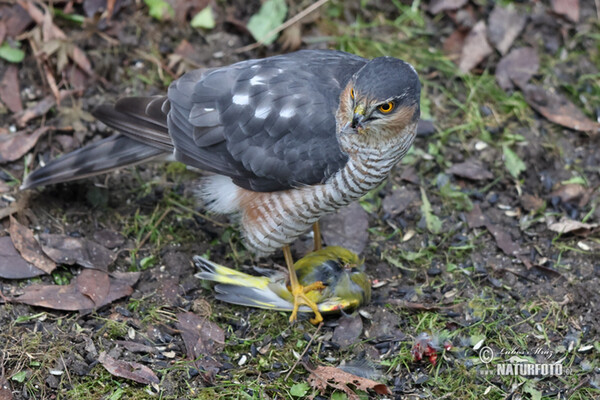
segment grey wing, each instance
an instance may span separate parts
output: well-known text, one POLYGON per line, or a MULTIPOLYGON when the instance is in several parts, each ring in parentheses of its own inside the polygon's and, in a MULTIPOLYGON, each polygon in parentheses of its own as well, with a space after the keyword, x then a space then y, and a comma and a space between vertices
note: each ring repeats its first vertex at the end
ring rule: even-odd
POLYGON ((341 91, 354 72, 367 61, 349 53, 313 50, 294 53, 261 60, 252 60, 206 72, 191 72, 172 84, 169 90, 170 111, 168 117, 169 132, 174 144, 176 158, 188 164, 231 177, 237 185, 255 191, 273 191, 322 182, 346 163, 348 157, 340 150, 335 133, 335 115, 341 91))

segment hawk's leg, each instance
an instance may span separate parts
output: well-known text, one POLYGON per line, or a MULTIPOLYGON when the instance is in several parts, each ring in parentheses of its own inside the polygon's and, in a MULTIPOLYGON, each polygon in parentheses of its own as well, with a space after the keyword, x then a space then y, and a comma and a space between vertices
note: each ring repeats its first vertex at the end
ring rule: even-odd
POLYGON ((305 305, 311 308, 316 316, 309 321, 314 324, 317 324, 323 320, 321 313, 319 312, 317 304, 306 296, 307 293, 313 290, 320 290, 325 288, 322 282, 318 281, 306 286, 301 286, 297 278, 291 253, 289 246, 287 244, 283 249, 286 264, 288 268, 291 291, 293 298, 293 310, 289 320, 290 322, 294 322, 297 318, 298 309, 300 305, 305 305))
POLYGON ((320 250, 322 248, 321 235, 319 223, 318 221, 317 221, 313 223, 313 233, 314 247, 314 251, 320 250))

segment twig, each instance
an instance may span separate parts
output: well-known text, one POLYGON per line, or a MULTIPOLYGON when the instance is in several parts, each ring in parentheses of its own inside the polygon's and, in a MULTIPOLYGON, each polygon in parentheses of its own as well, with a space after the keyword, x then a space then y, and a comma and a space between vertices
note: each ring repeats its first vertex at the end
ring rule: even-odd
POLYGON ((153 230, 157 228, 158 226, 162 221, 173 209, 169 207, 159 218, 149 231, 144 237, 137 247, 139 249, 141 249, 145 243, 150 237, 153 232, 153 230))
POLYGON ((297 22, 329 1, 330 0, 319 0, 302 11, 282 24, 276 28, 270 31, 260 40, 252 44, 245 46, 239 48, 233 51, 233 53, 240 53, 252 50, 257 48, 263 45, 265 41, 273 35, 278 33, 292 25, 297 22))
POLYGON ((287 380, 298 364, 302 359, 306 352, 313 342, 316 336, 320 330, 323 325, 323 321, 318 325, 317 329, 312 336, 309 342, 300 356, 296 361, 290 370, 287 374, 284 380, 287 381, 287 380))

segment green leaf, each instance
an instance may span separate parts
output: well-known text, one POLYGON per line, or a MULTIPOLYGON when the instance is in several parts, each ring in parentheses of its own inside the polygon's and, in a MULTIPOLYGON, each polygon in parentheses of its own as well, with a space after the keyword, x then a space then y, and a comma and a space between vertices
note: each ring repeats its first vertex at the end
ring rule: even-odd
POLYGON ((421 211, 425 217, 426 221, 427 228, 431 233, 436 234, 440 234, 442 226, 442 221, 438 217, 433 214, 431 205, 423 188, 421 188, 421 192, 422 202, 421 211))
POLYGON ((11 377, 11 380, 21 383, 22 383, 26 380, 27 376, 27 371, 22 370, 11 377))
POLYGON ((172 7, 169 3, 164 0, 144 0, 144 3, 148 6, 149 10, 149 15, 156 19, 161 21, 167 19, 174 18, 174 11, 172 7))
POLYGON ((530 380, 528 380, 525 384, 523 388, 524 393, 529 393, 531 397, 531 400, 541 400, 542 396, 542 392, 538 390, 534 387, 534 382, 530 380))
MULTIPOLYGON (((19 63, 23 60, 25 56, 25 52, 20 49, 11 47, 6 41, 0 47, 0 57, 10 62, 15 63, 19 63)), ((18 46, 20 44, 17 42, 18 46)))
POLYGON ((294 384, 290 389, 290 392, 292 396, 296 397, 300 397, 304 396, 308 393, 309 387, 308 383, 304 382, 294 384))
POLYGON ((347 400, 348 398, 346 394, 341 392, 334 392, 331 396, 331 400, 347 400))
POLYGON ((508 146, 504 145, 503 148, 503 152, 505 165, 510 174, 516 179, 521 172, 525 171, 527 167, 523 161, 519 157, 516 153, 511 150, 508 146))
POLYGON ((451 202, 458 210, 465 211, 470 211, 473 207, 468 195, 458 190, 449 183, 448 183, 441 187, 440 192, 441 196, 445 199, 451 202))
POLYGON ((212 8, 209 6, 207 6, 193 17, 191 21, 191 25, 193 28, 212 29, 216 26, 215 21, 213 14, 212 8))
POLYGON ((561 181, 562 186, 563 185, 572 184, 579 184, 583 186, 587 186, 588 184, 584 177, 579 176, 575 176, 567 180, 561 181))
POLYGON ((155 256, 151 255, 151 256, 146 257, 141 260, 140 261, 140 266, 142 270, 146 270, 146 269, 155 265, 156 261, 157 261, 155 256))
POLYGON ((247 28, 255 39, 257 41, 261 41, 266 45, 273 43, 277 37, 277 35, 273 34, 268 37, 265 35, 282 24, 287 14, 287 6, 285 0, 269 0, 263 3, 258 13, 252 16, 247 24, 247 28))

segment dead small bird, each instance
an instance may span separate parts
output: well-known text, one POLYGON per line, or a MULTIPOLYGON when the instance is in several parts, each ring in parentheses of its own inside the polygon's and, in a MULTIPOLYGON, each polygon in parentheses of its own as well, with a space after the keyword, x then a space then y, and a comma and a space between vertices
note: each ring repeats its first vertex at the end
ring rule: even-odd
MULTIPOLYGON (((365 271, 364 260, 351 251, 339 246, 330 246, 310 253, 296 262, 294 267, 299 283, 307 289, 306 295, 317 304, 319 312, 330 313, 354 309, 369 302, 371 297, 371 282, 365 271)), ((220 283, 215 286, 216 298, 229 303, 259 308, 281 311, 293 311, 290 320, 295 319, 298 312, 305 313, 314 311, 306 305, 295 305, 286 274, 272 270, 258 269, 266 276, 255 276, 234 270, 212 262, 200 256, 194 256, 194 262, 201 271, 194 276, 202 279, 220 283)), ((319 320, 311 319, 312 324, 319 320)))

